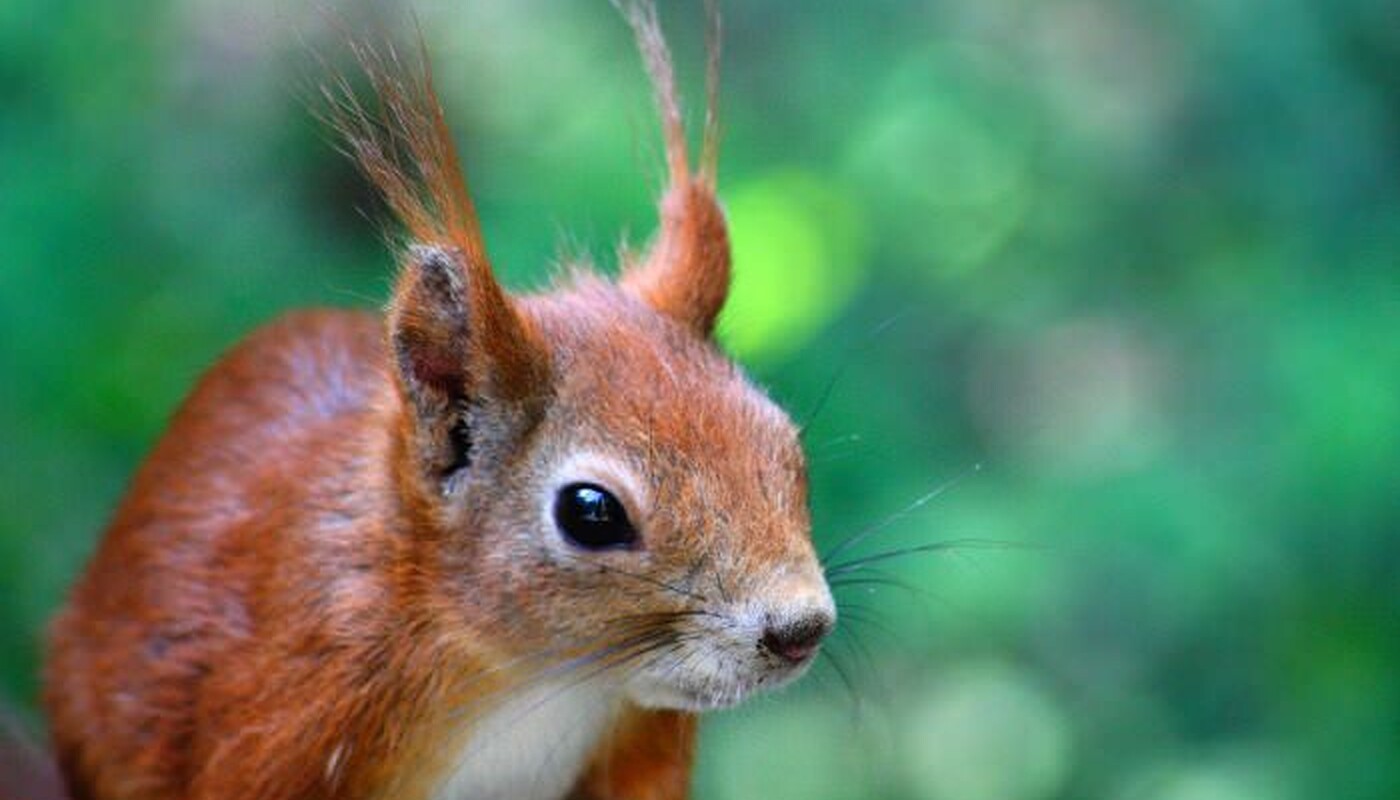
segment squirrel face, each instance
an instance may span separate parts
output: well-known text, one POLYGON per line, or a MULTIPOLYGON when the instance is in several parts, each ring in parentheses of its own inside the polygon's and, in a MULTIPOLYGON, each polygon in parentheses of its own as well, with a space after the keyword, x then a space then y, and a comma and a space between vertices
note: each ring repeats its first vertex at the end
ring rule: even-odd
POLYGON ((470 275, 455 254, 419 247, 407 268, 391 325, 409 416, 420 418, 404 444, 417 465, 406 494, 419 497, 419 527, 430 528, 417 570, 464 640, 489 643, 519 676, 573 670, 614 680, 628 698, 643 706, 696 710, 732 705, 757 688, 781 685, 801 674, 834 622, 834 605, 809 538, 806 467, 795 425, 695 325, 695 318, 675 318, 630 290, 587 275, 554 293, 514 300, 497 291, 481 293, 500 307, 471 313, 470 275), (493 334, 488 319, 509 321, 493 334))

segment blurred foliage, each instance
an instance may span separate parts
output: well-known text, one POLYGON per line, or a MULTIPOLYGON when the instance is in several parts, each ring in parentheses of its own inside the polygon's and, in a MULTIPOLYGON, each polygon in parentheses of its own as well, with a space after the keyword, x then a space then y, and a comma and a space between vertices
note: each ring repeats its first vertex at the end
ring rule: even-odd
MULTIPOLYGON (((724 193, 732 213, 738 275, 724 339, 799 416, 832 391, 809 431, 819 538, 825 547, 978 463, 984 467, 867 542, 864 551, 934 541, 1022 542, 1025 546, 962 546, 881 565, 914 591, 870 583, 842 588, 845 628, 829 649, 855 689, 826 661, 798 689, 709 721, 698 782, 702 798, 1204 799, 1400 797, 1400 105, 1400 14, 1385 0, 936 0, 822 5, 748 0, 726 4, 724 193)), ((319 69, 308 48, 335 53, 334 31, 290 0, 14 0, 0 5, 0 674, 9 703, 33 710, 40 630, 91 548, 132 469, 199 372, 254 325, 296 305, 378 305, 392 270, 379 209, 305 109, 319 69)), ((543 286, 555 262, 587 253, 608 266, 619 231, 646 238, 661 171, 646 89, 623 26, 602 0, 416 1, 499 266, 515 287, 543 286)), ((698 97, 701 17, 696 4, 664 4, 690 97, 698 97)))

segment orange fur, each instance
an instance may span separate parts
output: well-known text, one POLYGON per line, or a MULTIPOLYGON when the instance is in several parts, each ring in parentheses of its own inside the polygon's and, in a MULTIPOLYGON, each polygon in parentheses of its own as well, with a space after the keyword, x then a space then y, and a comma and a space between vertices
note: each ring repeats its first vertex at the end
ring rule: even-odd
MULTIPOLYGON (((685 797, 698 709, 722 706, 800 674, 801 659, 765 643, 778 633, 813 642, 833 623, 830 599, 808 536, 805 464, 794 426, 708 338, 728 287, 730 246, 715 194, 713 98, 699 172, 690 171, 671 67, 653 7, 631 2, 625 8, 658 91, 671 175, 656 243, 615 285, 585 274, 548 295, 511 297, 496 281, 426 64, 415 73, 397 55, 354 46, 381 102, 372 112, 347 92, 329 92, 350 153, 385 196, 412 239, 385 316, 319 310, 292 314, 254 333, 204 375, 140 470, 52 631, 45 690, 57 754, 75 800, 432 798, 465 763, 509 699, 551 682, 599 706, 594 718, 605 731, 574 764, 552 765, 546 740, 525 747, 573 796, 615 800, 685 797), (640 534, 637 546, 596 552, 582 549, 557 530, 547 510, 562 486, 578 480, 610 484, 640 534)), ((509 758, 480 761, 483 779, 514 787, 509 758)))
POLYGON ((631 800, 675 800, 686 797, 696 738, 696 719, 691 715, 663 711, 659 712, 637 712, 620 722, 607 743, 592 762, 579 787, 578 795, 584 798, 627 798, 631 800))

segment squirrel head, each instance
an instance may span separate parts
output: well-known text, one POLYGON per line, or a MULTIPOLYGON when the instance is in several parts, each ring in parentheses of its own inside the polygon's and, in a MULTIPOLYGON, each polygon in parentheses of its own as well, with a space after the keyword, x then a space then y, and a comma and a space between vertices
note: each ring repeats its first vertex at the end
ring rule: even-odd
POLYGON ((645 706, 696 710, 734 704, 757 688, 780 685, 802 673, 835 620, 835 607, 810 538, 806 466, 796 425, 718 347, 712 333, 729 287, 730 251, 725 219, 715 195, 713 104, 717 47, 710 48, 711 107, 699 169, 690 169, 670 63, 653 6, 638 3, 625 6, 650 72, 663 119, 671 184, 660 202, 660 230, 646 254, 627 258, 616 282, 580 271, 549 293, 514 297, 496 283, 426 65, 417 74, 365 47, 356 50, 378 93, 380 107, 372 114, 350 96, 334 96, 336 119, 354 155, 408 229, 411 238, 386 320, 396 391, 395 484, 410 528, 414 593, 443 635, 478 653, 484 646, 521 676, 569 669, 614 680, 628 699, 645 706))

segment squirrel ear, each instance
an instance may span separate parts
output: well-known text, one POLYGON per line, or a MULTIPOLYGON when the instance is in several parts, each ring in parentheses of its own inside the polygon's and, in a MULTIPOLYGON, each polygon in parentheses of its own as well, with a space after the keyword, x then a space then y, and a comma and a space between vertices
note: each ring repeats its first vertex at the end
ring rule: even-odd
POLYGON ((645 258, 625 271, 621 284, 654 308, 707 337, 712 334, 716 319, 726 299, 730 283, 731 257, 726 221, 709 182, 704 177, 692 177, 672 185, 663 198, 660 209, 661 223, 659 232, 645 258))
POLYGON ((715 195, 719 135, 718 114, 720 23, 717 5, 708 2, 705 127, 698 167, 691 168, 674 70, 655 6, 651 0, 615 0, 631 28, 651 83, 661 122, 670 185, 660 204, 660 230, 646 257, 625 269, 621 285, 656 309, 706 337, 710 336, 729 289, 731 256, 726 221, 715 195))
POLYGON ((427 475, 445 479, 474 462, 483 453, 506 447, 535 419, 548 392, 547 360, 532 330, 487 269, 469 269, 460 251, 434 246, 411 246, 388 312, 389 339, 400 393, 406 402, 408 434, 427 475))

